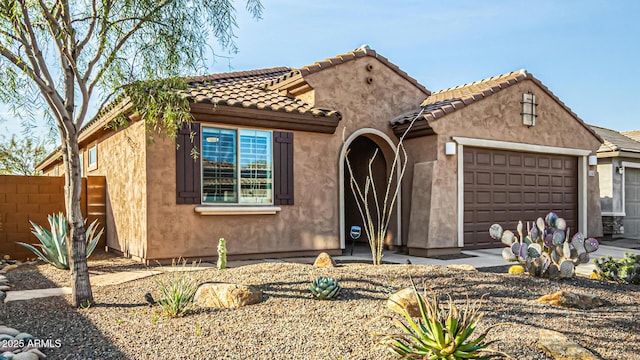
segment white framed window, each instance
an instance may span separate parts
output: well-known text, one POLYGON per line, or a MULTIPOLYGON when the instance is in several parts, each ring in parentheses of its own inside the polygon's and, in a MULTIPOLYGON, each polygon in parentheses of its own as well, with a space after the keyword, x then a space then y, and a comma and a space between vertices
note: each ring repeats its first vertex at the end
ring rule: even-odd
POLYGON ((202 204, 273 204, 273 146, 272 142, 273 136, 271 131, 248 129, 234 129, 202 126, 202 204))
POLYGON ((98 148, 96 143, 95 145, 94 145, 88 149, 88 161, 87 170, 90 171, 94 170, 98 168, 98 148))

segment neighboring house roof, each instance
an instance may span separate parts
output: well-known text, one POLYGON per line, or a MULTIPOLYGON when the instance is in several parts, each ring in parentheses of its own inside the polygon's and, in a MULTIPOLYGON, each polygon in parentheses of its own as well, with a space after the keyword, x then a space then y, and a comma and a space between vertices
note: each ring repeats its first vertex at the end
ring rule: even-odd
POLYGON ((369 56, 375 58, 427 95, 432 93, 414 78, 410 76, 396 65, 391 62, 386 58, 367 46, 363 46, 359 48, 347 53, 334 56, 297 69, 293 69, 288 73, 271 81, 266 86, 271 89, 280 89, 297 80, 309 74, 312 74, 350 61, 359 58, 369 56))
POLYGON ((635 152, 640 153, 640 142, 628 135, 640 135, 640 131, 620 132, 610 129, 591 125, 591 128, 603 138, 604 142, 598 150, 598 153, 613 152, 618 152, 622 151, 627 152, 635 152))
POLYGON ((630 131, 625 131, 621 132, 621 134, 640 142, 640 130, 634 130, 630 131))
POLYGON ((415 110, 404 114, 391 120, 391 124, 394 128, 399 126, 408 124, 420 111, 420 109, 425 109, 423 116, 427 123, 427 127, 430 121, 438 119, 454 111, 473 103, 484 99, 510 86, 528 79, 533 81, 541 88, 597 138, 600 139, 597 133, 595 132, 587 125, 567 106, 543 84, 531 74, 522 68, 521 70, 516 71, 488 78, 478 81, 438 91, 433 93, 424 100, 419 108, 415 110))

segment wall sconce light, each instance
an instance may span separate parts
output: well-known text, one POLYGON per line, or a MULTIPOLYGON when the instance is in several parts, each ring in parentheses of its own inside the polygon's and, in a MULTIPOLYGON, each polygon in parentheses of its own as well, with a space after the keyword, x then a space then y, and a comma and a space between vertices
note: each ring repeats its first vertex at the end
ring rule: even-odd
POLYGON ((588 158, 588 164, 589 166, 593 166, 597 165, 597 156, 595 155, 589 155, 588 158))
POLYGON ((456 148, 457 144, 454 142, 446 142, 445 145, 445 155, 455 155, 456 153, 456 148))
POLYGON ((536 108, 537 104, 535 95, 530 91, 523 94, 523 100, 521 101, 522 107, 522 111, 521 113, 522 117, 523 125, 530 127, 535 126, 536 116, 537 118, 536 112, 536 108))
POLYGON ((621 175, 624 173, 624 167, 622 166, 617 166, 616 168, 616 172, 621 175))

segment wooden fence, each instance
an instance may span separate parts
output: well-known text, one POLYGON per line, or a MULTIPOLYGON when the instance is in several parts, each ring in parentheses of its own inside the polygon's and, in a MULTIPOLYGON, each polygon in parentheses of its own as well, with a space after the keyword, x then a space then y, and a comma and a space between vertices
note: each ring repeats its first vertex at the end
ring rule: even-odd
MULTIPOLYGON (((33 244, 39 243, 37 239, 31 232, 30 221, 49 228, 47 215, 65 211, 64 198, 64 177, 0 175, 0 254, 16 259, 34 258, 33 253, 15 242, 23 242, 33 244)), ((104 227, 106 223, 106 182, 105 177, 98 176, 83 178, 81 203, 83 214, 87 219, 87 225, 96 219, 100 224, 99 228, 104 227)), ((104 248, 106 241, 106 229, 97 247, 104 248)))

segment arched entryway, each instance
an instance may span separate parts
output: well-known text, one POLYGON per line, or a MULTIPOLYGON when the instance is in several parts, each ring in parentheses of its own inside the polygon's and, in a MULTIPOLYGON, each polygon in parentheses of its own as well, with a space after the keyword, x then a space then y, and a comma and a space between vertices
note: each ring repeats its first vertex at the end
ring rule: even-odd
MULTIPOLYGON (((349 136, 345 142, 341 151, 339 167, 340 177, 340 232, 341 248, 345 248, 347 243, 351 242, 349 232, 352 225, 363 226, 363 222, 349 183, 349 173, 346 162, 347 149, 350 163, 356 179, 363 190, 368 170, 369 161, 377 149, 378 153, 372 165, 373 178, 377 187, 377 192, 380 204, 383 202, 387 183, 392 167, 394 157, 395 145, 385 133, 375 129, 360 129, 349 136)), ((390 223, 386 244, 391 245, 401 245, 400 232, 400 194, 398 194, 390 223)), ((367 242, 366 234, 363 227, 362 235, 360 241, 367 242)), ((370 205, 374 207, 373 194, 370 194, 370 205)), ((400 170, 395 168, 396 176, 400 170)))

